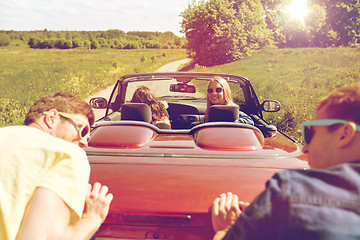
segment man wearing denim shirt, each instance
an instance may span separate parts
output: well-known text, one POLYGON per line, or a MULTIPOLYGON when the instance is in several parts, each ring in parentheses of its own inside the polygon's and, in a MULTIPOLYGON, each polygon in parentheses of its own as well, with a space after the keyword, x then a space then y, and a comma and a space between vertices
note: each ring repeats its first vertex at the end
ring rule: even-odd
POLYGON ((360 239, 360 85, 341 88, 322 101, 319 106, 314 120, 303 124, 303 131, 305 142, 303 152, 308 154, 311 170, 283 170, 274 175, 266 184, 266 188, 243 212, 239 209, 245 206, 234 193, 224 193, 214 200, 212 208, 212 220, 215 233, 214 239, 299 239, 303 240, 324 239, 360 239))

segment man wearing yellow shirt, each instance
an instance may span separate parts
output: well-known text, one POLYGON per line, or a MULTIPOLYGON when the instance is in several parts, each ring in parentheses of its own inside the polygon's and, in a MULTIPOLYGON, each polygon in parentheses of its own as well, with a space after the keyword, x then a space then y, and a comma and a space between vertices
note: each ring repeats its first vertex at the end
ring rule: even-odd
POLYGON ((54 93, 37 100, 30 109, 26 117, 25 126, 13 126, 0 128, 0 240, 27 239, 89 239, 94 234, 106 217, 113 197, 106 186, 96 183, 92 187, 88 184, 90 168, 85 152, 80 147, 86 147, 90 131, 90 127, 94 121, 94 117, 91 107, 84 101, 69 94, 63 93, 54 93))

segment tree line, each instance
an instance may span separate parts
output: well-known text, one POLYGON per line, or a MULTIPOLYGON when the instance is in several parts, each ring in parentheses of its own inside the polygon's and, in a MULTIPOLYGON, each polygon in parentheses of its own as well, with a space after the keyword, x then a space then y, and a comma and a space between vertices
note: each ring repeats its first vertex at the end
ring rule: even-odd
POLYGON ((32 48, 56 48, 65 49, 81 47, 91 49, 104 48, 127 49, 150 48, 186 48, 189 57, 193 63, 205 66, 211 66, 231 62, 249 56, 253 51, 267 47, 291 48, 298 47, 324 47, 357 46, 360 42, 360 0, 307 0, 308 11, 303 21, 296 21, 291 19, 291 14, 287 8, 293 0, 193 0, 180 15, 182 18, 181 31, 186 37, 180 37, 171 32, 124 32, 120 30, 94 31, 49 31, 45 29, 41 31, 0 31, 0 46, 7 46, 11 40, 18 40, 26 42, 32 48))
POLYGON ((302 22, 293 20, 287 8, 293 0, 193 0, 181 14, 182 18, 181 29, 188 41, 187 47, 188 55, 194 62, 200 65, 209 66, 231 62, 250 55, 252 51, 270 46, 282 48, 291 47, 324 47, 355 46, 360 43, 360 0, 307 0, 307 12, 302 22))
POLYGON ((9 45, 11 41, 22 41, 29 45, 30 48, 47 49, 56 48, 60 49, 83 48, 92 49, 103 48, 126 49, 142 49, 147 48, 170 49, 185 48, 186 39, 184 37, 180 37, 171 32, 139 32, 135 31, 126 33, 120 30, 94 31, 49 31, 45 28, 44 30, 32 31, 0 31, 0 46, 5 46, 9 45))

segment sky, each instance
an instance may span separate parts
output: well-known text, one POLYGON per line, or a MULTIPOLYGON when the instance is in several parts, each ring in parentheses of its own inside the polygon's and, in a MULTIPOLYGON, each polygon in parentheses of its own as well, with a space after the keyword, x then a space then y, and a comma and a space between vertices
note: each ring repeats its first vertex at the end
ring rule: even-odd
POLYGON ((45 29, 56 31, 60 30, 77 31, 88 31, 117 29, 125 32, 132 31, 140 31, 163 32, 170 31, 180 36, 180 23, 182 19, 179 15, 189 6, 190 0, 0 0, 0 30, 14 30, 18 31, 41 30, 45 29))

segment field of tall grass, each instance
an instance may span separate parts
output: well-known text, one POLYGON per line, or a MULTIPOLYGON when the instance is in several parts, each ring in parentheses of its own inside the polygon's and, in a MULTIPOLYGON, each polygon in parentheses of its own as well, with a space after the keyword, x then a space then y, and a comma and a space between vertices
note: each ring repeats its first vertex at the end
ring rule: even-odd
MULTIPOLYGON (((148 49, 134 50, 115 50, 111 49, 85 50, 37 50, 25 48, 5 48, 0 50, 0 126, 21 124, 29 106, 39 97, 49 92, 64 91, 72 93, 85 99, 92 94, 113 84, 121 76, 128 73, 147 72, 154 71, 164 64, 187 57, 184 49, 174 49, 152 50, 148 49)), ((265 113, 264 118, 269 122, 277 126, 280 130, 301 142, 301 123, 312 118, 321 99, 339 87, 360 84, 360 48, 304 48, 302 49, 266 49, 256 52, 251 56, 236 62, 208 68, 196 66, 192 71, 216 72, 240 75, 250 80, 261 102, 267 99, 279 100, 283 106, 279 113, 265 113)))
POLYGON ((209 68, 197 67, 191 71, 199 71, 225 73, 244 76, 250 80, 261 102, 267 99, 279 100, 282 105, 281 110, 277 113, 265 113, 264 118, 269 122, 277 126, 278 129, 291 136, 301 142, 301 125, 303 121, 311 120, 321 99, 339 87, 360 84, 360 48, 305 48, 301 49, 265 49, 260 51, 245 59, 228 64, 209 68))
POLYGON ((186 53, 184 49, 149 49, 127 50, 103 49, 92 50, 78 49, 69 50, 47 49, 42 50, 38 49, 20 48, 13 48, 0 48, 0 126, 14 125, 22 123, 30 105, 37 99, 45 94, 50 92, 63 91, 68 92, 85 99, 92 94, 111 85, 113 85, 118 78, 126 74, 142 72, 151 72, 156 70, 161 66, 170 62, 186 58, 186 53))

